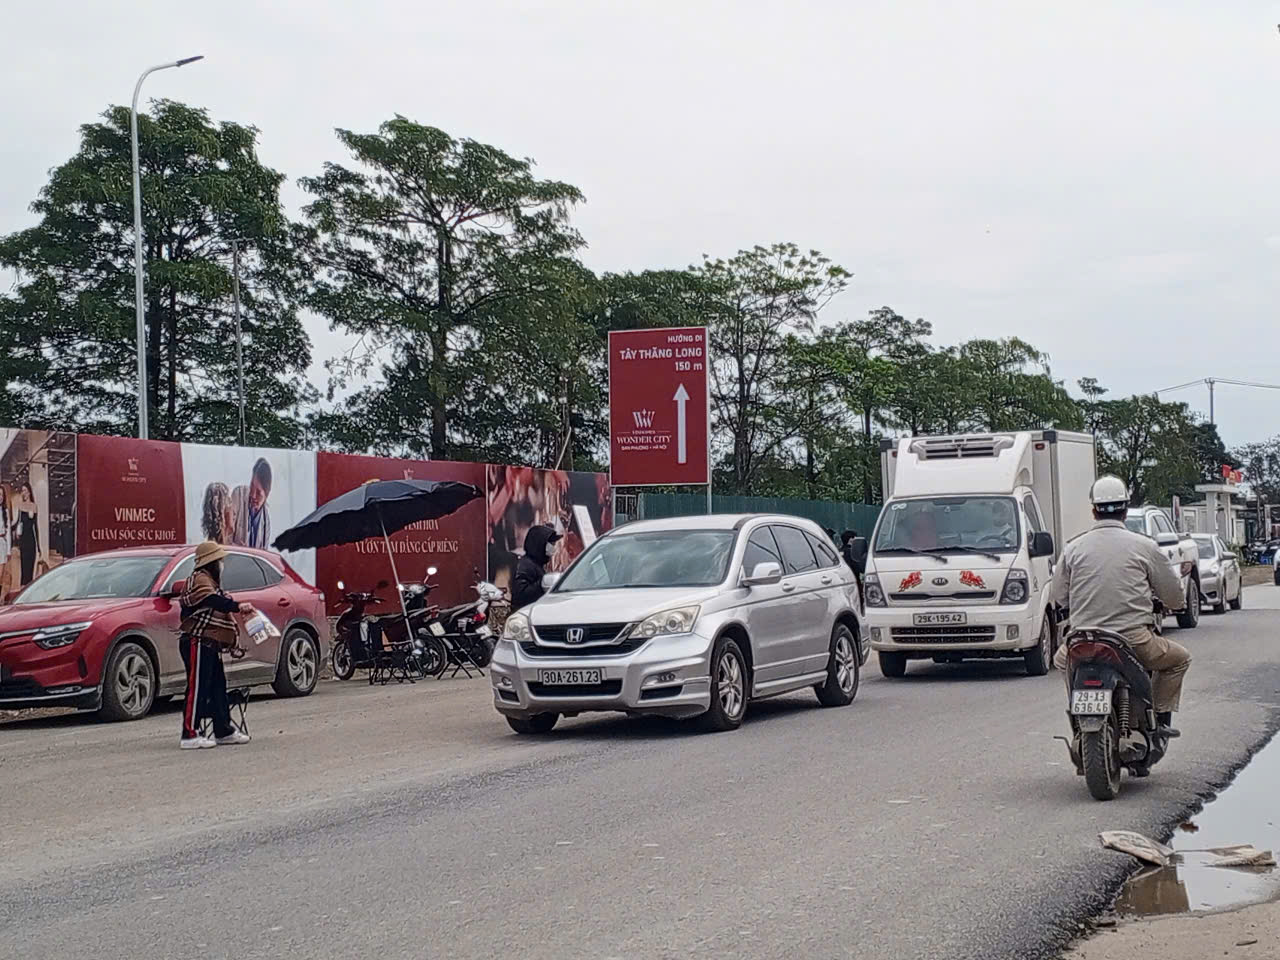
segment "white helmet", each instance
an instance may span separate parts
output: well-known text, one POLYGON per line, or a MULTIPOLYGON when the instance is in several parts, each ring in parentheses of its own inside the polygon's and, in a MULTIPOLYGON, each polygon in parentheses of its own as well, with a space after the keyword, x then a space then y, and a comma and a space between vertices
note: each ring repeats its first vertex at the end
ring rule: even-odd
POLYGON ((1129 505, 1130 495, 1126 484, 1118 477, 1111 475, 1105 475, 1098 478, 1091 487, 1090 498, 1095 510, 1100 513, 1119 513, 1127 511, 1129 505))

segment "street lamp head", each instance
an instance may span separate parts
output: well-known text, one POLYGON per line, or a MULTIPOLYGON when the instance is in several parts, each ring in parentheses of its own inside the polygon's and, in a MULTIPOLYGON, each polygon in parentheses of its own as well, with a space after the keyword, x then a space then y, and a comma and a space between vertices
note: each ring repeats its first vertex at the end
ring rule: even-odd
POLYGON ((177 60, 175 66, 179 67, 204 59, 203 54, 177 60))

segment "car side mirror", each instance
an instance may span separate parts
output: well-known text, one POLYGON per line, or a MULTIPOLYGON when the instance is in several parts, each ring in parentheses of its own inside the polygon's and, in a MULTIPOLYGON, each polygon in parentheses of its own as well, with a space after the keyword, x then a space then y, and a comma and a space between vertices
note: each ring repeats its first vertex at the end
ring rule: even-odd
POLYGON ((185 592, 187 585, 186 579, 174 581, 171 585, 165 595, 170 598, 180 597, 185 592))
POLYGON ((546 573, 542 580, 542 587, 545 592, 549 592, 553 590, 560 580, 562 575, 561 573, 546 573))
POLYGON ((1165 533, 1161 532, 1156 534, 1155 541, 1158 546, 1164 547, 1175 546, 1181 541, 1178 535, 1173 533, 1165 533))
POLYGON ((868 540, 864 537, 856 537, 850 543, 848 553, 851 564, 856 572, 860 574, 865 572, 865 566, 869 551, 868 540))
POLYGON ((782 566, 776 562, 768 561, 757 564, 750 574, 743 578, 742 583, 746 587, 774 585, 780 582, 782 578, 782 566))
POLYGON ((1030 558, 1052 557, 1055 551, 1055 547, 1052 535, 1044 531, 1032 533, 1029 545, 1029 554, 1030 558))

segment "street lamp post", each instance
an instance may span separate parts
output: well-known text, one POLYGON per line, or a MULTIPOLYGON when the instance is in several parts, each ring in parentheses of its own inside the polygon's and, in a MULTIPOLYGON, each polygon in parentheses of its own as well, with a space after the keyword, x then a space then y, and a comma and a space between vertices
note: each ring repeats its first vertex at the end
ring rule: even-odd
POLYGON ((147 378, 145 352, 145 328, 141 194, 137 115, 138 100, 143 81, 152 73, 163 69, 179 67, 203 59, 202 54, 150 67, 141 74, 135 86, 131 108, 131 146, 133 189, 133 213, 134 219, 136 326, 138 381, 138 406, 139 438, 148 439, 147 378))

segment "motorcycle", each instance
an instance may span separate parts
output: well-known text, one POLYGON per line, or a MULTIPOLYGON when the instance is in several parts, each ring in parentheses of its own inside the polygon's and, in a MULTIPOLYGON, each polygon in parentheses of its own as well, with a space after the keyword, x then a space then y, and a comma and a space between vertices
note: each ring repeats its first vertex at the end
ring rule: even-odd
MULTIPOLYGON (((440 676, 447 667, 448 653, 445 644, 426 627, 436 609, 426 605, 431 586, 425 583, 398 584, 403 609, 370 615, 367 608, 387 602, 372 592, 352 592, 342 594, 348 608, 337 619, 332 657, 334 676, 340 680, 350 679, 357 669, 368 669, 370 684, 394 679, 411 682, 429 676, 440 676)), ((383 579, 374 588, 382 591, 391 584, 383 579)), ((345 590, 344 581, 338 581, 339 590, 345 590)), ((429 568, 428 576, 434 575, 436 568, 429 568)))
POLYGON ((438 611, 428 625, 429 632, 445 643, 451 663, 455 664, 455 672, 459 669, 466 671, 468 665, 482 669, 490 663, 496 640, 495 629, 491 623, 493 608, 507 600, 506 591, 487 581, 479 581, 471 585, 478 597, 474 601, 438 611))
MULTIPOLYGON (((1091 796, 1100 801, 1112 800, 1120 793, 1122 770, 1140 778, 1149 776, 1151 768, 1167 754, 1168 738, 1159 735, 1150 672, 1139 662, 1122 635, 1107 630, 1083 629, 1067 635, 1068 713, 1073 733, 1067 747, 1078 776, 1084 777, 1091 796)), ((1163 607, 1155 600, 1152 613, 1157 629, 1164 618, 1163 607)))

